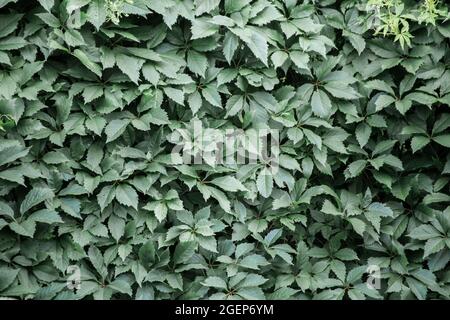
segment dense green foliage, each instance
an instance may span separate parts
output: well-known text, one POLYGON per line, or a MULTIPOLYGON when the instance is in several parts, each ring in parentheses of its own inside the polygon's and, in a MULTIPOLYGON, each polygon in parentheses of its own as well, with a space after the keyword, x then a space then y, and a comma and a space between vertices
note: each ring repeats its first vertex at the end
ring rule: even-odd
POLYGON ((450 26, 447 2, 439 1, 363 0, 359 1, 305 0, 0 0, 0 297, 48 299, 225 299, 450 299, 450 129, 450 26), (279 169, 271 172, 269 163, 219 164, 204 159, 203 163, 187 164, 172 154, 178 132, 187 132, 195 119, 205 128, 242 129, 251 140, 253 129, 274 129, 280 133, 279 169), (81 268, 81 284, 78 290, 70 290, 65 282, 81 268), (380 288, 372 288, 365 282, 378 272, 380 288))

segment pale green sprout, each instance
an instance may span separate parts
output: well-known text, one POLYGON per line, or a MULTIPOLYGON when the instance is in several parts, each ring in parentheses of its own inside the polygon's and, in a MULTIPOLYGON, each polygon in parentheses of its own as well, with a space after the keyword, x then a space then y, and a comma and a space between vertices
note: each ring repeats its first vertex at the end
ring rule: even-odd
POLYGON ((406 45, 411 48, 411 41, 413 37, 410 31, 410 21, 416 21, 420 24, 422 23, 436 25, 436 21, 440 19, 448 20, 448 10, 445 8, 440 6, 441 2, 440 0, 423 0, 420 4, 417 9, 405 9, 405 3, 401 0, 369 0, 368 3, 370 10, 375 10, 375 16, 378 20, 380 24, 375 30, 375 34, 381 34, 384 36, 394 36, 394 41, 398 41, 403 49, 406 45))
POLYGON ((123 7, 125 3, 132 4, 134 0, 106 0, 107 19, 115 24, 119 24, 120 20, 122 16, 128 16, 127 14, 123 13, 123 7))
POLYGON ((439 7, 441 1, 439 0, 424 0, 420 7, 418 11, 419 15, 417 19, 419 23, 426 22, 424 23, 429 24, 436 25, 436 20, 443 18, 445 19, 448 18, 448 10, 443 8, 439 7))

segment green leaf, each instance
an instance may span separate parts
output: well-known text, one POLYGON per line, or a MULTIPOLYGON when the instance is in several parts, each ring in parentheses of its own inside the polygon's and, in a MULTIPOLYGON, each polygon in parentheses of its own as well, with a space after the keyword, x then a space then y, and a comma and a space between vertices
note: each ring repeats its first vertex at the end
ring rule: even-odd
POLYGON ((89 0, 67 0, 66 5, 66 9, 68 14, 70 14, 74 11, 81 8, 86 5, 91 1, 89 0))
POLYGON ((344 215, 342 211, 335 207, 333 203, 330 201, 326 199, 323 204, 322 207, 321 211, 327 214, 337 216, 342 216, 344 215))
POLYGON ((219 177, 212 180, 211 183, 217 186, 226 191, 234 192, 241 191, 248 191, 245 187, 240 181, 233 177, 229 176, 225 176, 223 177, 219 177))
POLYGON ((443 132, 445 130, 450 127, 450 115, 448 114, 444 114, 434 123, 432 131, 433 135, 443 132))
POLYGON ((356 218, 351 218, 347 220, 351 223, 351 224, 355 232, 359 234, 360 236, 364 236, 364 234, 366 227, 365 223, 361 220, 356 218))
POLYGON ((112 186, 108 185, 104 187, 103 188, 97 196, 97 201, 102 211, 111 203, 115 196, 115 188, 112 186))
POLYGON ((413 152, 414 153, 418 151, 430 143, 430 139, 428 137, 420 136, 416 136, 411 139, 411 148, 413 152))
POLYGON ((155 215, 159 222, 162 222, 167 216, 168 208, 166 204, 162 203, 157 203, 154 209, 154 211, 155 215))
POLYGON ((104 258, 101 252, 97 247, 93 245, 89 247, 88 252, 88 256, 90 261, 99 274, 103 275, 104 271, 104 258))
POLYGON ((173 88, 167 87, 166 87, 163 89, 165 94, 172 100, 177 103, 181 105, 184 105, 184 92, 181 90, 173 88))
POLYGON ((53 198, 54 194, 52 190, 48 188, 33 188, 33 189, 29 191, 22 202, 20 206, 20 213, 23 214, 29 210, 33 207, 45 201, 53 198))
POLYGON ((8 51, 10 50, 14 50, 22 48, 28 44, 26 40, 21 37, 10 36, 10 37, 0 40, 0 50, 8 51))
POLYGON ((380 94, 382 95, 379 95, 375 103, 376 107, 376 111, 379 111, 389 106, 393 103, 395 102, 395 98, 392 97, 392 96, 384 94, 380 94))
POLYGON ((88 129, 92 131, 97 135, 101 135, 101 133, 106 124, 106 120, 104 118, 97 116, 91 119, 86 119, 86 120, 85 124, 88 129))
POLYGON ((89 86, 84 89, 83 92, 82 96, 83 96, 85 104, 86 104, 102 96, 104 92, 103 93, 103 88, 100 86, 89 86))
POLYGON ((345 81, 345 79, 344 79, 340 81, 330 81, 325 84, 324 87, 331 95, 337 98, 349 100, 351 100, 359 98, 360 96, 357 91, 355 91, 352 87, 347 85, 345 81))
POLYGON ((138 204, 138 195, 134 189, 134 188, 126 184, 121 184, 116 187, 115 193, 115 197, 119 203, 124 204, 122 205, 130 206, 137 210, 138 204))
POLYGON ((66 213, 73 217, 81 219, 80 212, 81 207, 81 203, 78 199, 67 197, 63 197, 65 198, 60 198, 61 204, 61 209, 66 213))
POLYGON ((181 242, 176 246, 173 257, 173 261, 175 265, 180 264, 186 263, 194 254, 197 248, 196 242, 192 241, 188 241, 186 242, 181 242))
POLYGON ((365 123, 361 123, 357 126, 356 131, 356 138, 360 146, 360 147, 364 147, 368 142, 370 138, 372 132, 372 128, 368 125, 365 123))
POLYGON ((225 58, 228 63, 229 64, 230 64, 235 52, 238 47, 239 43, 239 41, 238 37, 229 31, 225 34, 223 48, 223 53, 225 58))
POLYGON ((111 142, 115 140, 121 136, 127 127, 130 121, 127 119, 115 119, 117 120, 113 120, 106 126, 105 131, 107 138, 106 143, 111 142))
POLYGON ((3 266, 1 267, 0 268, 0 291, 2 291, 9 287, 14 281, 16 278, 20 270, 18 269, 14 269, 3 266))
POLYGON ((23 16, 23 14, 1 14, 0 17, 0 38, 6 37, 7 36, 13 32, 17 27, 19 22, 23 16))
POLYGON ((268 49, 268 45, 266 39, 260 34, 255 32, 250 36, 250 40, 249 41, 245 41, 247 45, 256 57, 266 65, 267 65, 268 49))
POLYGON ((191 94, 188 98, 188 104, 193 114, 195 115, 201 107, 202 105, 202 98, 200 94, 196 91, 195 92, 191 94))
POLYGON ((293 51, 289 53, 289 56, 290 58, 298 68, 304 69, 308 69, 309 57, 309 55, 303 52, 297 51, 293 51))
POLYGON ((383 217, 393 217, 394 214, 391 208, 384 204, 377 202, 373 202, 367 207, 367 211, 371 214, 375 214, 380 216, 383 217))
POLYGON ((91 60, 84 52, 79 49, 75 49, 73 53, 74 56, 79 59, 82 64, 89 70, 96 74, 99 77, 103 76, 102 75, 102 70, 100 66, 96 63, 92 61, 91 60))
POLYGON ((233 96, 227 100, 226 107, 227 110, 226 117, 234 116, 235 115, 243 109, 244 105, 244 100, 243 96, 239 95, 235 95, 233 96))
POLYGON ((346 178, 354 178, 360 175, 363 170, 365 169, 367 162, 366 160, 358 160, 353 162, 347 167, 347 168, 345 172, 346 178))
MULTIPOLYGON (((119 242, 119 240, 125 233, 125 221, 115 215, 111 215, 109 219, 108 220, 108 228, 112 236, 116 241, 117 242, 119 242)), ((118 192, 117 191, 118 187, 116 190, 116 194, 118 192)))
MULTIPOLYGON (((286 52, 282 51, 275 51, 271 56, 271 60, 275 68, 281 67, 289 57, 289 56, 286 52)), ((299 61, 302 62, 302 60, 299 61)))
POLYGON ((130 296, 132 295, 132 290, 130 285, 127 281, 119 279, 117 279, 108 285, 109 289, 110 288, 121 293, 126 294, 130 296))
POLYGON ((320 117, 327 117, 331 112, 332 107, 331 102, 327 94, 323 91, 319 89, 312 94, 311 104, 312 110, 314 114, 320 117))
POLYGON ((208 86, 207 86, 201 91, 204 98, 210 103, 214 106, 221 108, 222 106, 221 98, 219 93, 216 88, 210 85, 208 86))
POLYGON ((344 248, 335 253, 335 257, 341 260, 346 261, 358 260, 358 257, 356 253, 353 249, 348 248, 344 248))
POLYGON ((295 144, 302 140, 304 136, 303 132, 301 129, 297 128, 293 127, 295 128, 289 128, 287 132, 287 135, 293 142, 295 144))
POLYGON ((227 290, 227 285, 225 281, 222 279, 216 276, 210 276, 204 280, 202 284, 208 287, 211 287, 223 289, 227 290))
POLYGON ((259 172, 256 182, 258 191, 264 198, 268 198, 271 194, 273 189, 273 177, 269 169, 265 168, 259 172))
POLYGON ((268 45, 266 40, 264 36, 257 31, 250 29, 232 28, 231 31, 236 35, 243 41, 244 41, 255 57, 265 64, 267 67, 268 51, 268 45))
POLYGON ((253 287, 251 288, 242 288, 237 291, 237 295, 243 298, 243 299, 254 300, 264 300, 265 298, 264 292, 263 292, 261 288, 253 287))
POLYGON ((208 61, 205 55, 193 50, 189 50, 187 56, 187 64, 190 70, 195 73, 203 77, 205 76, 205 73, 208 65, 208 61))
POLYGON ((99 166, 104 154, 102 146, 100 144, 96 143, 96 144, 91 145, 87 153, 86 160, 90 167, 95 170, 97 168, 99 168, 99 166))
POLYGON ((425 224, 417 227, 418 228, 413 229, 409 235, 412 238, 422 240, 428 240, 432 238, 440 237, 441 236, 440 232, 430 225, 425 224))
POLYGON ((43 209, 35 212, 29 216, 29 219, 33 221, 38 222, 49 224, 63 223, 63 221, 58 213, 53 210, 43 209))
POLYGON ((224 211, 229 213, 231 212, 230 203, 230 202, 226 195, 221 191, 215 188, 209 187, 209 191, 212 197, 216 199, 219 203, 219 204, 224 211))
POLYGON ((94 0, 90 2, 89 7, 87 11, 87 18, 90 23, 98 30, 103 23, 105 23, 107 14, 105 4, 102 0, 94 0))
POLYGON ((13 143, 9 143, 5 144, 2 146, 0 146, 0 165, 4 165, 26 156, 29 152, 29 149, 23 147, 19 144, 13 140, 13 143))
POLYGON ((22 236, 32 238, 36 230, 36 223, 33 219, 29 219, 19 223, 15 221, 14 221, 9 224, 9 228, 16 233, 22 236))
POLYGON ((442 135, 434 137, 433 136, 433 140, 439 144, 445 147, 450 148, 450 134, 444 134, 446 135, 442 135))
POLYGON ((220 0, 194 0, 195 8, 195 15, 198 16, 203 14, 204 13, 208 13, 214 9, 219 6, 220 0))
POLYGON ((46 11, 50 12, 52 8, 54 5, 54 0, 38 0, 39 2, 46 11))
POLYGON ((140 70, 144 62, 144 60, 130 56, 121 53, 117 53, 115 56, 116 63, 119 69, 130 78, 133 82, 137 84, 139 81, 140 74, 140 70))
POLYGON ((409 287, 415 296, 420 300, 424 300, 426 297, 427 291, 427 287, 417 280, 413 278, 409 277, 406 277, 406 282, 409 287))
POLYGON ((426 241, 424 248, 424 258, 425 258, 434 253, 436 253, 440 251, 446 247, 445 239, 441 238, 433 238, 426 241))
POLYGON ((161 125, 170 123, 169 119, 168 118, 167 112, 161 108, 157 107, 152 109, 145 115, 144 115, 141 119, 157 125, 161 125))
POLYGON ((213 35, 219 30, 219 26, 199 19, 195 19, 192 23, 191 31, 192 33, 191 40, 198 39, 206 38, 207 37, 213 35))

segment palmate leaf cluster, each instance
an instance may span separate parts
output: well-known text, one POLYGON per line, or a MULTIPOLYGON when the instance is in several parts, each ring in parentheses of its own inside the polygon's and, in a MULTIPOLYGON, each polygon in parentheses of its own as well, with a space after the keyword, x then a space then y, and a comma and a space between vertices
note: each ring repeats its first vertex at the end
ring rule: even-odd
POLYGON ((400 8, 385 5, 388 1, 228 0, 38 0, 0 0, 0 297, 26 299, 450 299, 450 111, 450 22, 446 21, 448 5, 445 1, 404 2, 400 8), (275 129, 280 131, 279 169, 273 174, 264 163, 238 165, 184 164, 171 157, 172 135, 195 120, 205 127, 217 129, 275 129), (387 14, 405 15, 408 27, 407 41, 389 32, 383 33, 371 22, 387 14), (73 265, 80 269, 81 283, 78 290, 70 290, 66 283, 73 265), (374 275, 369 270, 378 270, 380 288, 367 287, 366 280, 374 275), (369 11, 378 1, 379 11, 369 11))

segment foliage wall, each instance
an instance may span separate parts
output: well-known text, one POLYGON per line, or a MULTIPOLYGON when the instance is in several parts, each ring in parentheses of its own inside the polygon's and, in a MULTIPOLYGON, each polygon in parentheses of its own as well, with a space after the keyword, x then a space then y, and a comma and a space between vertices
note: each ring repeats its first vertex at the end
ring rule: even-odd
POLYGON ((354 299, 450 299, 450 154, 450 63, 448 3, 436 0, 414 1, 386 0, 354 1, 316 0, 0 0, 0 297, 24 299, 354 299), (272 172, 268 163, 238 164, 184 163, 171 156, 177 131, 187 132, 195 119, 205 128, 242 130, 250 136, 253 129, 275 129, 280 133, 279 170, 272 172))

